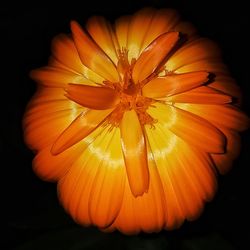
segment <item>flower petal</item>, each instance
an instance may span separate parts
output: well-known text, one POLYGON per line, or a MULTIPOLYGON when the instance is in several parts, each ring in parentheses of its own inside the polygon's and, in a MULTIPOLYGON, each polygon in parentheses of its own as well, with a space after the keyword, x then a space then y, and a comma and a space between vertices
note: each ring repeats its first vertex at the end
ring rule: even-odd
POLYGON ((197 88, 196 88, 186 92, 171 96, 164 99, 164 100, 168 102, 181 103, 194 103, 215 104, 223 104, 232 102, 232 97, 214 89, 206 86, 202 86, 197 88))
POLYGON ((218 170, 220 174, 224 174, 228 172, 231 168, 235 159, 239 155, 241 146, 241 138, 238 132, 232 130, 227 128, 219 127, 219 128, 225 135, 227 139, 227 146, 225 154, 211 154, 211 156, 216 165, 216 167, 218 170))
POLYGON ((131 16, 123 16, 119 18, 115 21, 115 31, 116 35, 120 48, 120 49, 125 48, 127 48, 127 44, 128 34, 129 26, 131 18, 131 16))
POLYGON ((143 50, 154 40, 159 36, 167 32, 172 31, 172 28, 178 23, 179 19, 179 15, 176 10, 170 9, 160 9, 156 11, 152 19, 145 35, 143 41, 141 48, 141 50, 143 50))
POLYGON ((84 67, 80 59, 77 51, 73 41, 70 37, 64 34, 60 34, 53 39, 51 47, 52 47, 52 52, 54 57, 61 63, 74 71, 79 73, 83 73, 84 67))
POLYGON ((201 72, 195 72, 180 74, 176 74, 168 75, 164 77, 159 77, 155 78, 149 82, 143 87, 142 92, 145 96, 153 98, 158 98, 165 97, 173 95, 190 90, 199 86, 207 82, 208 80, 209 73, 204 71, 199 71, 201 72))
POLYGON ((119 76, 115 66, 109 58, 94 42, 81 28, 75 21, 71 21, 71 28, 73 36, 74 41, 79 54, 81 60, 84 65, 92 70, 107 80, 111 81, 112 82, 116 82, 119 80, 119 76))
POLYGON ((35 150, 40 150, 54 142, 55 139, 60 135, 61 131, 65 129, 75 118, 78 114, 85 109, 73 102, 68 100, 64 95, 64 90, 60 88, 48 88, 40 87, 38 91, 29 104, 23 120, 23 124, 25 140, 29 147, 35 150))
POLYGON ((159 103, 154 103, 155 108, 149 108, 148 112, 152 117, 156 119, 167 128, 179 137, 185 141, 193 145, 198 147, 206 152, 215 153, 224 153, 225 149, 226 140, 224 135, 215 127, 207 121, 198 116, 180 109, 172 106, 159 103))
POLYGON ((90 225, 92 222, 89 215, 89 203, 91 198, 90 193, 93 185, 96 185, 95 180, 96 174, 99 168, 102 164, 105 156, 104 152, 106 152, 108 147, 107 141, 104 138, 109 135, 108 128, 99 127, 83 140, 87 142, 90 141, 89 147, 83 149, 83 150, 79 157, 75 159, 70 169, 67 173, 63 178, 59 180, 58 185, 58 194, 61 201, 64 207, 72 216, 76 221, 84 225, 90 225), (99 154, 100 149, 103 153, 99 154))
POLYGON ((96 154, 96 157, 102 157, 102 162, 98 168, 95 176, 94 183, 91 188, 89 206, 89 215, 93 224, 99 227, 107 227, 114 221, 118 214, 122 203, 123 197, 126 178, 126 171, 124 167, 124 163, 120 141, 120 132, 119 128, 114 128, 112 131, 105 135, 105 138, 98 148, 92 148, 90 144, 89 150, 96 154), (107 145, 106 151, 105 149, 105 145, 107 145))
POLYGON ((87 30, 93 39, 99 46, 109 57, 116 65, 118 60, 117 54, 117 50, 119 49, 116 39, 115 35, 109 22, 107 22, 105 18, 98 16, 94 16, 89 19, 86 26, 87 30))
POLYGON ((135 64, 133 69, 132 76, 133 79, 135 83, 141 82, 154 72, 160 64, 168 54, 173 48, 176 44, 179 39, 179 33, 177 32, 170 32, 168 33, 162 34, 162 35, 158 37, 142 52, 135 64))
POLYGON ((150 176, 150 180, 148 192, 143 194, 142 196, 134 197, 131 190, 128 179, 125 184, 125 188, 122 205, 118 215, 115 221, 109 228, 105 229, 105 231, 109 231, 115 228, 126 234, 137 234, 140 230, 147 233, 158 232, 163 228, 166 220, 166 211, 167 205, 162 185, 158 171, 153 159, 150 156, 148 164, 150 176))
POLYGON ((203 38, 200 38, 193 40, 180 48, 180 49, 176 51, 176 53, 172 55, 166 63, 165 66, 168 71, 173 72, 174 72, 181 67, 204 59, 208 60, 215 59, 220 59, 220 51, 218 47, 215 43, 210 40, 203 38))
POLYGON ((220 126, 224 127, 238 131, 243 131, 250 127, 250 118, 245 114, 238 108, 234 106, 228 104, 224 105, 218 105, 196 104, 184 104, 178 103, 180 104, 176 104, 176 106, 182 109, 192 113, 203 118, 207 120, 215 126, 220 126))
POLYGON ((166 211, 167 216, 166 227, 168 229, 173 229, 180 226, 183 222, 185 218, 192 219, 196 218, 202 210, 203 205, 202 201, 210 200, 213 196, 216 186, 216 181, 213 163, 209 157, 195 149, 179 138, 161 124, 156 122, 154 129, 146 125, 146 132, 152 152, 161 180, 167 202, 166 211))
POLYGON ((128 29, 127 47, 128 51, 128 58, 130 63, 132 59, 133 58, 137 59, 141 51, 141 47, 143 42, 143 40, 148 29, 152 19, 155 12, 155 10, 151 8, 145 8, 135 13, 131 18, 128 29))
POLYGON ((94 110, 88 110, 78 116, 61 134, 57 139, 53 145, 51 149, 51 154, 56 155, 64 151, 81 140, 83 139, 99 126, 112 111, 113 110, 104 110, 100 111, 94 110))
POLYGON ((139 120, 135 111, 131 110, 132 111, 126 111, 123 116, 120 126, 121 132, 121 139, 122 147, 126 169, 131 191, 135 197, 143 194, 148 191, 149 182, 148 163, 147 158, 146 143, 142 128, 139 120))
POLYGON ((45 86, 52 87, 59 87, 64 88, 69 83, 94 84, 93 83, 93 82, 85 78, 84 76, 77 73, 68 71, 64 69, 52 67, 47 66, 49 67, 45 67, 37 69, 31 71, 30 76, 32 79, 45 86))
POLYGON ((119 101, 119 96, 118 96, 116 91, 110 88, 106 87, 98 87, 85 85, 75 84, 68 84, 65 96, 71 100, 85 107, 92 109, 102 110, 114 107, 119 101))
POLYGON ((52 48, 53 56, 51 60, 50 61, 50 65, 56 67, 60 67, 68 69, 68 70, 82 75, 86 78, 94 83, 102 83, 104 79, 88 68, 84 65, 83 65, 81 61, 77 50, 72 38, 64 34, 60 34, 53 39, 52 44, 52 48))

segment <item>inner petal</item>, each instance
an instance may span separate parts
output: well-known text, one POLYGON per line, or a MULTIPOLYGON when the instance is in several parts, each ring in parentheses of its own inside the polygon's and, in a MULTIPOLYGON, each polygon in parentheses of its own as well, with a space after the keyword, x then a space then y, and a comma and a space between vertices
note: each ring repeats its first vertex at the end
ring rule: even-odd
POLYGON ((174 47, 179 39, 179 33, 177 32, 170 32, 161 35, 154 40, 141 54, 135 64, 133 69, 132 76, 133 80, 135 84, 141 82, 148 77, 157 69, 168 54, 174 47))

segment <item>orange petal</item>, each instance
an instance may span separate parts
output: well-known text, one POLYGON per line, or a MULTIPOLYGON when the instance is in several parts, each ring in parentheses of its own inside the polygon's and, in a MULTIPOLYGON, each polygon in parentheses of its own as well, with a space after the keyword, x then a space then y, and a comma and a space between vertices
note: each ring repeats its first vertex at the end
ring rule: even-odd
POLYGON ((179 20, 179 16, 177 12, 175 10, 171 9, 161 9, 156 11, 154 16, 153 16, 150 24, 145 35, 141 49, 143 50, 156 38, 164 33, 171 31, 173 27, 177 24, 179 20))
POLYGON ((220 129, 225 135, 227 139, 227 146, 225 154, 211 154, 211 156, 213 159, 216 165, 216 167, 220 173, 220 174, 224 174, 228 172, 231 168, 233 164, 233 160, 239 155, 241 146, 241 138, 238 132, 234 131, 230 129, 219 127, 220 129))
POLYGON ((68 36, 64 34, 60 34, 53 39, 52 44, 52 52, 55 58, 61 63, 74 71, 79 73, 83 73, 84 67, 79 57, 79 55, 72 39, 68 36))
POLYGON ((128 33, 130 20, 131 20, 131 16, 123 16, 119 18, 115 21, 115 31, 116 35, 120 48, 126 48, 127 46, 128 33))
POLYGON ((73 102, 68 100, 64 95, 64 90, 60 88, 48 88, 40 87, 34 97, 29 104, 25 113, 23 124, 25 140, 30 147, 35 150, 40 150, 54 142, 55 140, 60 134, 75 118, 84 109, 77 104, 73 102))
POLYGON ((115 36, 111 26, 110 23, 105 20, 105 18, 98 16, 94 16, 89 19, 86 26, 87 30, 91 36, 94 40, 99 46, 109 57, 116 64, 118 60, 117 54, 117 50, 119 49, 118 45, 116 42, 115 36))
POLYGON ((224 153, 226 140, 224 135, 215 127, 207 121, 198 116, 180 109, 173 106, 168 105, 160 103, 154 103, 155 108, 148 109, 148 113, 176 135, 181 138, 185 141, 207 152, 214 153, 224 153))
POLYGON ((175 105, 181 108, 181 109, 186 110, 199 116, 207 120, 216 126, 221 126, 238 131, 243 131, 250 127, 250 118, 245 114, 238 108, 234 106, 228 104, 224 105, 220 105, 192 104, 182 104, 180 103, 175 105))
POLYGON ((155 10, 151 8, 145 8, 135 13, 131 18, 128 29, 127 47, 128 51, 128 55, 129 63, 133 58, 137 59, 141 51, 141 47, 143 42, 143 40, 151 22, 153 16, 155 12, 155 10))
MULTIPOLYGON (((126 180, 126 171, 124 167, 124 163, 123 158, 120 140, 120 132, 119 128, 114 128, 112 131, 107 133, 103 139, 102 143, 98 146, 98 151, 101 152, 94 157, 103 159, 100 165, 99 165, 95 176, 94 183, 91 188, 89 204, 89 215, 93 224, 103 228, 108 226, 112 223, 119 213, 123 198, 125 182, 126 180)), ((96 153, 90 151, 91 154, 96 153)))
POLYGON ((66 92, 65 96, 69 98, 71 100, 87 108, 100 110, 107 109, 112 107, 119 102, 119 99, 117 94, 113 89, 106 87, 98 87, 85 85, 75 84, 69 84, 66 90, 66 92))
POLYGON ((155 71, 160 64, 172 49, 179 39, 179 33, 177 32, 170 32, 168 33, 162 34, 162 35, 158 37, 142 52, 135 64, 133 69, 132 76, 133 79, 135 83, 141 82, 141 81, 145 79, 155 71))
POLYGON ((221 92, 209 87, 205 86, 201 86, 201 87, 196 88, 186 92, 175 95, 168 97, 165 99, 167 102, 188 103, 195 103, 214 104, 223 104, 232 102, 232 97, 224 94, 221 92))
POLYGON ((121 132, 121 139, 122 147, 127 174, 131 190, 134 196, 138 196, 141 195, 148 190, 149 182, 149 177, 147 157, 146 144, 145 139, 140 122, 135 111, 131 110, 132 111, 126 111, 123 116, 120 126, 121 132))
POLYGON ((178 74, 168 75, 164 77, 161 77, 155 78, 146 84, 143 88, 143 95, 148 96, 146 97, 156 98, 165 97, 184 92, 197 87, 203 84, 208 81, 209 72, 202 71, 200 72, 194 72, 182 74, 178 74))
POLYGON ((109 58, 94 42, 81 28, 75 21, 71 21, 71 28, 73 36, 74 41, 79 54, 81 60, 84 65, 92 70, 107 80, 111 81, 112 82, 117 82, 119 79, 119 77, 115 66, 109 58))
POLYGON ((178 50, 175 54, 171 56, 165 65, 167 70, 170 71, 174 72, 179 68, 197 61, 205 59, 208 60, 215 59, 219 59, 220 57, 220 50, 219 50, 217 45, 211 41, 207 39, 203 38, 199 38, 189 42, 178 50))
POLYGON ((57 139, 53 145, 51 149, 51 154, 56 155, 64 151, 81 140, 83 139, 99 126, 111 112, 113 110, 105 110, 99 111, 93 110, 89 110, 85 112, 80 114, 62 133, 57 139))
POLYGON ((64 69, 52 67, 47 66, 49 67, 45 67, 37 69, 31 71, 30 76, 32 79, 43 85, 51 87, 60 87, 64 88, 68 83, 72 83, 93 84, 93 82, 85 78, 84 76, 77 73, 71 72, 64 69))

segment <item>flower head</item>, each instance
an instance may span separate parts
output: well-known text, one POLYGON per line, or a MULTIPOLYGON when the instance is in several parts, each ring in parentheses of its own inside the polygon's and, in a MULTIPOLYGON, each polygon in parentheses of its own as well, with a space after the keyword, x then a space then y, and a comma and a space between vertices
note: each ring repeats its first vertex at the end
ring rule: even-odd
POLYGON ((85 225, 93 224, 106 231, 117 229, 125 233, 150 232, 175 228, 181 225, 185 219, 194 220, 202 210, 205 201, 212 200, 216 187, 216 172, 225 173, 229 169, 239 150, 239 132, 247 128, 250 120, 239 110, 240 92, 221 60, 217 46, 210 40, 198 37, 190 24, 180 21, 177 13, 173 10, 142 9, 132 16, 120 17, 113 26, 102 17, 91 17, 84 30, 75 21, 71 22, 72 36, 60 35, 53 40, 52 47, 52 55, 49 66, 32 71, 31 75, 39 84, 38 90, 28 107, 24 119, 25 137, 28 145, 37 152, 33 164, 35 172, 44 179, 58 182, 59 197, 64 207, 78 223, 85 225))

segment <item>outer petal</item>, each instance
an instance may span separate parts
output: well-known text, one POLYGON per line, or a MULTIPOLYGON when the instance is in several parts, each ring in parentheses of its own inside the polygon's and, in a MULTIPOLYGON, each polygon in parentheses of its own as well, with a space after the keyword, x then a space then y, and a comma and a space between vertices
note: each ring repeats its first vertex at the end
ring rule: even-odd
POLYGON ((61 67, 65 68, 65 66, 68 70, 82 75, 86 78, 93 82, 98 83, 102 83, 104 79, 88 68, 84 65, 83 65, 81 61, 77 50, 72 38, 64 34, 60 34, 53 39, 52 44, 52 49, 53 55, 56 60, 57 61, 53 60, 49 62, 54 66, 61 67), (56 62, 56 61, 60 63, 60 66, 56 62))
POLYGON ((238 131, 242 131, 247 129, 249 127, 250 123, 250 119, 241 111, 238 108, 231 105, 217 105, 195 104, 177 104, 175 105, 182 109, 186 110, 203 118, 207 120, 216 126, 221 126, 238 131))
POLYGON ((36 80, 39 83, 45 86, 52 87, 57 87, 64 88, 66 87, 68 83, 73 83, 86 84, 93 85, 94 83, 86 78, 84 76, 74 72, 71 72, 67 70, 61 68, 49 67, 45 67, 31 71, 30 75, 32 79, 36 80))
POLYGON ((138 59, 135 64, 133 69, 132 76, 134 82, 137 83, 142 81, 152 74, 160 65, 165 58, 166 58, 168 54, 173 48, 176 44, 179 39, 179 33, 177 32, 171 32, 169 33, 165 33, 158 37, 143 51, 138 59))
POLYGON ((73 34, 73 38, 77 49, 81 60, 84 65, 92 70, 107 80, 108 80, 112 82, 116 82, 119 80, 119 76, 115 67, 115 66, 109 58, 94 42, 81 28, 76 22, 72 21, 71 24, 71 29, 73 34))
POLYGON ((153 105, 157 108, 152 108, 148 109, 148 113, 160 123, 170 130, 185 141, 207 152, 214 153, 223 153, 225 150, 225 136, 215 127, 207 121, 195 115, 172 106, 159 103, 153 105))
POLYGON ((116 65, 118 60, 117 54, 117 51, 119 48, 117 40, 113 30, 109 22, 106 21, 104 17, 94 16, 89 19, 87 23, 87 30, 91 36, 94 40, 99 46, 109 57, 116 65))
POLYGON ((205 86, 202 86, 191 90, 187 92, 182 93, 165 98, 166 102, 181 103, 190 103, 219 104, 224 104, 232 102, 232 97, 224 94, 221 92, 209 87, 205 86))
POLYGON ((209 40, 204 38, 200 38, 193 40, 180 48, 173 56, 170 57, 165 66, 168 71, 172 72, 176 72, 179 68, 184 66, 204 59, 208 60, 215 59, 219 59, 220 57, 220 53, 218 48, 216 44, 209 40))
POLYGON ((78 142, 83 139, 99 126, 112 111, 112 109, 108 109, 110 110, 99 111, 93 110, 89 110, 82 113, 63 131, 54 143, 51 149, 51 153, 55 155, 59 154, 78 142))
MULTIPOLYGON (((172 31, 173 27, 178 23, 179 19, 179 15, 175 10, 171 9, 159 9, 161 10, 156 10, 154 15, 151 20, 149 27, 147 27, 147 31, 144 37, 142 46, 141 47, 141 51, 142 51, 154 40, 159 36, 167 32, 172 31)), ((176 29, 177 32, 182 31, 176 29)))
POLYGON ((74 163, 71 169, 63 179, 59 183, 58 189, 60 198, 64 206, 77 222, 85 225, 94 224, 100 227, 109 225, 116 217, 119 211, 123 196, 125 172, 124 168, 122 166, 122 158, 121 149, 119 146, 119 130, 115 129, 110 132, 108 127, 96 139, 83 153, 79 159, 74 163))
POLYGON ((126 111, 123 116, 120 126, 121 132, 121 139, 122 147, 126 169, 131 190, 131 191, 135 197, 143 194, 143 193, 148 191, 149 181, 148 165, 147 158, 146 143, 142 128, 136 113, 133 109, 130 111, 126 111))
POLYGON ((123 16, 119 18, 115 21, 115 32, 120 48, 126 48, 127 46, 128 35, 130 20, 131 22, 131 16, 123 16))
POLYGON ((208 79, 209 73, 207 72, 202 71, 200 72, 193 72, 181 74, 171 74, 164 77, 159 77, 155 78, 149 82, 143 87, 142 92, 145 96, 158 99, 158 98, 170 96, 196 88, 202 85, 208 81, 208 79))
MULTIPOLYGON (((151 156, 150 156, 149 160, 149 164, 150 182, 148 192, 138 197, 134 197, 130 190, 128 179, 126 182, 124 195, 122 205, 119 213, 116 219, 112 225, 106 230, 111 230, 115 228, 122 232, 126 234, 135 234, 141 231, 149 233, 154 232, 159 232, 164 226, 166 215, 166 209, 167 203, 166 203, 163 190, 162 185, 158 171, 151 156)), ((148 148, 149 152, 151 150, 148 148)))
POLYGON ((64 90, 59 88, 40 88, 29 104, 26 111, 23 122, 25 140, 29 147, 35 150, 41 149, 51 144, 60 134, 84 109, 77 104, 73 102, 68 100, 64 95, 64 90))
POLYGON ((41 178, 45 180, 52 181, 57 181, 61 179, 69 170, 76 160, 77 161, 89 144, 93 142, 95 139, 104 129, 103 127, 98 127, 95 131, 91 133, 88 137, 75 144, 67 150, 64 151, 57 155, 52 155, 51 150, 52 144, 40 150, 36 156, 33 161, 33 168, 36 174, 41 178))
POLYGON ((150 8, 145 8, 135 13, 131 18, 128 29, 128 34, 127 43, 128 55, 129 63, 133 58, 137 59, 140 53, 142 44, 150 24, 155 13, 155 10, 150 8))
POLYGON ((108 150, 102 151, 99 148, 98 156, 101 153, 104 157, 101 167, 99 167, 95 177, 95 183, 92 187, 90 195, 89 212, 90 217, 93 223, 99 227, 107 227, 114 221, 118 214, 122 203, 124 188, 125 186, 126 174, 120 141, 120 131, 117 127, 109 134, 105 136, 105 144, 108 145, 108 150))
POLYGON ((219 128, 225 135, 227 139, 227 146, 225 154, 219 155, 221 154, 213 154, 211 155, 215 163, 218 170, 221 174, 225 174, 226 173, 230 170, 233 164, 233 160, 239 155, 240 151, 240 145, 241 139, 239 134, 238 133, 234 131, 220 126, 219 128))
POLYGON ((203 201, 210 200, 214 193, 216 186, 216 181, 213 163, 212 162, 207 155, 191 147, 172 133, 159 123, 156 123, 154 129, 147 127, 146 130, 153 156, 162 182, 167 203, 166 210, 167 208, 166 229, 172 229, 181 225, 186 217, 191 220, 198 216, 202 210, 203 206, 203 201))

